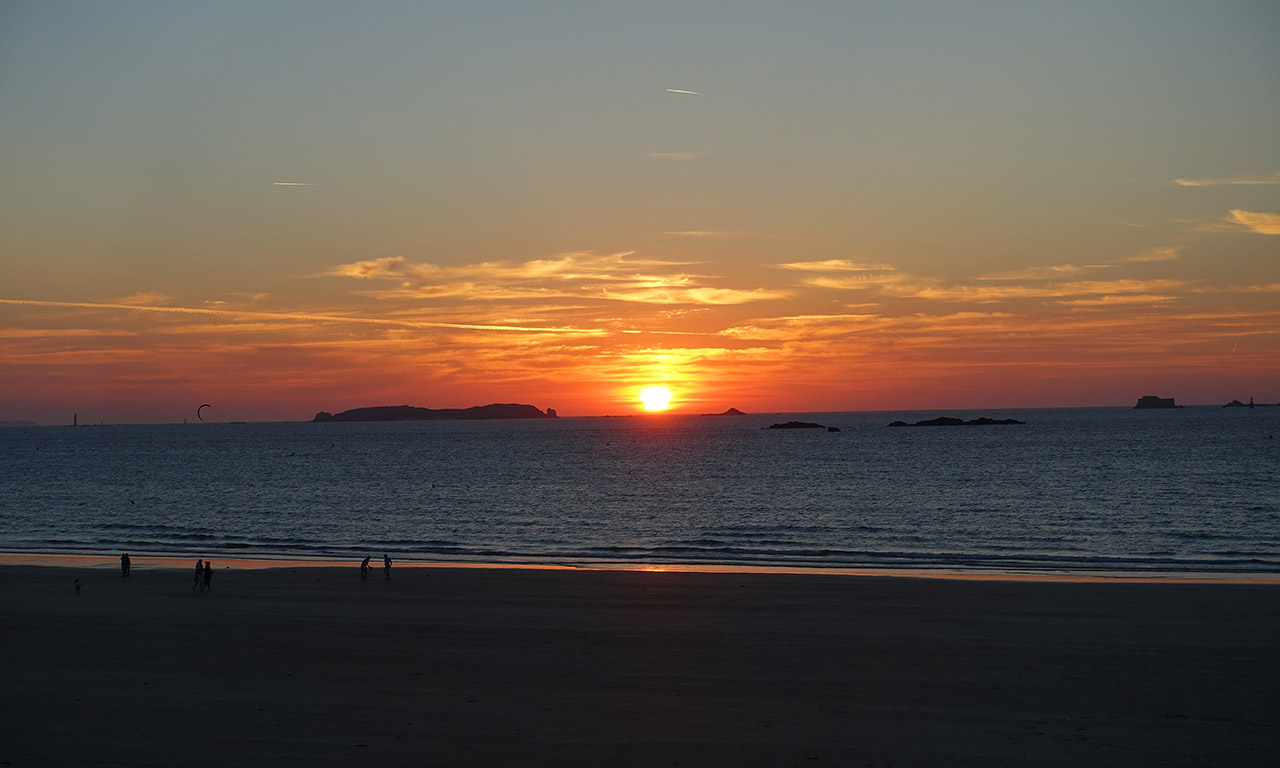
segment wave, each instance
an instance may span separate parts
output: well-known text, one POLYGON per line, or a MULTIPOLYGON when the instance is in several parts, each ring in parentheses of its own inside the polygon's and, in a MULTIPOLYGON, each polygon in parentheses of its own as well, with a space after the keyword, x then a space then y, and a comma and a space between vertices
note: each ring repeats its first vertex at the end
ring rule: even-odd
POLYGON ((1276 456, 1273 444, 1250 439, 1256 423, 1214 410, 1185 411, 1169 424, 1129 410, 1072 410, 1025 413, 1038 426, 1032 432, 929 435, 886 430, 887 414, 847 415, 841 441, 779 440, 750 420, 671 419, 658 433, 639 421, 566 420, 533 424, 248 425, 231 431, 202 430, 199 441, 181 426, 42 431, 38 453, 24 433, 0 434, 0 466, 30 468, 0 477, 0 550, 195 555, 222 552, 250 558, 306 558, 339 561, 385 551, 400 561, 548 563, 579 565, 694 565, 1140 573, 1280 573, 1280 498, 1258 461, 1276 456), (286 467, 263 472, 257 458, 297 452, 286 467), (601 452, 597 446, 608 441, 630 448, 601 452))

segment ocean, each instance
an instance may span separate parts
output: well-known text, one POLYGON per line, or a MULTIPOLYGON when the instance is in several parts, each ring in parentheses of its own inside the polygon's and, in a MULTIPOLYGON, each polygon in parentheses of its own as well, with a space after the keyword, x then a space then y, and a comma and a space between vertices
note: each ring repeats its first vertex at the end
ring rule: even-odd
POLYGON ((367 423, 272 423, 0 428, 0 551, 113 555, 354 561, 387 553, 398 563, 497 563, 611 567, 714 566, 865 571, 920 571, 1250 577, 1280 575, 1280 408, 1193 407, 1165 411, 1124 408, 574 418, 534 420, 367 423), (889 428, 893 420, 918 421, 939 416, 1017 418, 1023 425, 889 428), (788 420, 813 421, 840 431, 763 429, 788 420))

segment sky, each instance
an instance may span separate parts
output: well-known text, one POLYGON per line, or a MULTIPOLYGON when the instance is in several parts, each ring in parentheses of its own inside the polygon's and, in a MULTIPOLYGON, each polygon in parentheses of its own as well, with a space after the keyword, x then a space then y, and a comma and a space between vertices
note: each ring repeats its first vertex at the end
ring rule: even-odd
POLYGON ((1129 405, 1148 393, 1192 404, 1280 400, 1280 3, 1272 2, 590 2, 5 2, 0 5, 0 420, 71 423, 182 422, 207 402, 214 420, 292 421, 355 407, 404 404, 438 408, 521 401, 568 416, 639 413, 642 388, 668 386, 675 413, 981 409, 1129 405))

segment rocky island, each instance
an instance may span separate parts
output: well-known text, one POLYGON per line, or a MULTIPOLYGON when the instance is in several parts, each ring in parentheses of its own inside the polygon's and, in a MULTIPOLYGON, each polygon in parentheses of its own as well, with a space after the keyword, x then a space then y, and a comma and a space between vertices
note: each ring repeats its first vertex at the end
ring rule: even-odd
POLYGON ((940 417, 933 419, 910 423, 899 421, 892 422, 887 426, 896 427, 947 426, 998 425, 1017 425, 1026 424, 1022 420, 1010 419, 997 420, 986 417, 982 417, 966 421, 955 417, 940 417))
POLYGON ((1158 409, 1175 408, 1182 407, 1176 405, 1174 398, 1162 398, 1157 396, 1149 395, 1140 398, 1134 408, 1137 409, 1158 409))
POLYGON ((827 429, 824 425, 814 423, 795 421, 791 421, 783 423, 775 423, 764 429, 827 429))
POLYGON ((549 408, 544 412, 532 405, 520 404, 491 404, 461 409, 433 409, 403 405, 356 408, 338 413, 318 412, 312 422, 420 421, 552 418, 558 416, 554 410, 549 408))

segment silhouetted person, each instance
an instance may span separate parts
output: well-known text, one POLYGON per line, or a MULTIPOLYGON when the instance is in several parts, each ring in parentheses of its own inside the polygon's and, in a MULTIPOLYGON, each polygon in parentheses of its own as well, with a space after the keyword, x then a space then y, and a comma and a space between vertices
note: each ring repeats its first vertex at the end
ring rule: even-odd
POLYGON ((203 582, 201 591, 211 591, 211 580, 213 575, 213 571, 211 567, 211 561, 206 561, 204 565, 203 574, 203 582))
POLYGON ((366 556, 362 562, 360 566, 360 571, 362 580, 367 578, 367 575, 370 569, 371 569, 369 564, 370 562, 371 556, 366 556))
POLYGON ((75 593, 78 595, 80 594, 82 585, 80 580, 77 578, 74 582, 75 593))
POLYGON ((195 591, 200 585, 203 574, 203 561, 199 558, 195 566, 192 591, 195 591))
POLYGON ((128 554, 124 553, 121 557, 121 567, 122 577, 129 577, 130 573, 131 560, 128 554))
POLYGON ((384 553, 384 567, 385 579, 389 580, 392 566, 392 562, 388 555, 384 553))

